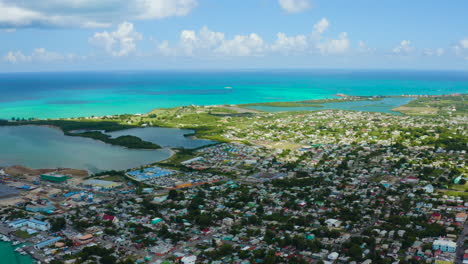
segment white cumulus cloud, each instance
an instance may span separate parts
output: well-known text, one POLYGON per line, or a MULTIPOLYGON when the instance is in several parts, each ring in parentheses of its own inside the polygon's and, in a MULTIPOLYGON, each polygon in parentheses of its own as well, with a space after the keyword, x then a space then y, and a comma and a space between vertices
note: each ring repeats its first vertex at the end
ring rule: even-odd
POLYGON ((318 50, 323 54, 331 54, 342 53, 346 52, 349 48, 350 46, 350 42, 348 38, 348 34, 345 32, 341 32, 343 33, 340 33, 337 39, 333 39, 327 40, 323 42, 318 43, 317 46, 318 50))
POLYGON ((290 13, 297 13, 302 12, 311 7, 312 5, 310 0, 278 0, 278 2, 281 8, 287 12, 290 13))
POLYGON ((374 48, 369 47, 364 41, 359 41, 358 44, 358 51, 362 53, 372 53, 376 51, 376 49, 374 48))
POLYGON ((306 36, 304 35, 290 36, 289 37, 284 33, 281 32, 277 34, 277 39, 273 44, 270 49, 275 52, 276 51, 288 54, 293 53, 297 53, 305 51, 308 47, 308 41, 306 36))
POLYGON ((264 52, 265 46, 264 40, 256 33, 252 33, 248 35, 237 35, 232 39, 223 41, 222 44, 214 51, 217 53, 229 56, 256 56, 260 55, 264 52))
POLYGON ((329 22, 326 18, 322 18, 321 20, 314 25, 314 32, 320 34, 324 33, 328 28, 330 23, 329 22))
POLYGON ((41 61, 47 61, 45 62, 53 61, 62 60, 65 58, 62 54, 55 52, 48 51, 44 48, 38 48, 33 51, 32 57, 41 61))
POLYGON ((119 24, 116 30, 112 32, 105 31, 95 33, 89 40, 90 43, 96 46, 104 49, 105 51, 113 56, 118 57, 125 56, 135 51, 137 41, 142 40, 142 35, 134 30, 133 24, 128 22, 124 22, 119 24))
POLYGON ((193 9, 197 6, 197 2, 194 0, 136 0, 136 3, 142 11, 138 18, 145 19, 159 19, 168 17, 173 16, 184 16, 188 14, 193 9))
POLYGON ((438 56, 442 56, 445 52, 446 51, 442 48, 438 48, 436 51, 436 55, 438 56))
POLYGON ((246 35, 236 35, 231 39, 227 39, 224 33, 213 31, 206 27, 202 27, 198 32, 193 30, 183 30, 180 34, 178 43, 172 46, 168 41, 164 41, 159 44, 157 48, 160 53, 167 56, 211 56, 215 55, 232 56, 257 56, 262 54, 267 48, 263 39, 258 34, 254 33, 246 35))
POLYGON ((468 49, 468 38, 464 39, 463 39, 459 41, 460 48, 461 47, 465 49, 468 49))
POLYGON ((174 16, 184 16, 191 12, 197 5, 197 0, 88 0, 0 0, 0 28, 42 27, 80 27, 91 28, 110 27, 113 23, 131 19, 161 19, 174 16))
MULTIPOLYGON (((336 39, 330 38, 326 38, 322 35, 328 28, 330 24, 326 17, 314 24, 312 32, 290 36, 283 32, 277 33, 275 41, 269 43, 265 41, 263 37, 256 33, 252 33, 244 35, 236 35, 231 38, 226 37, 224 33, 211 30, 206 26, 197 31, 187 29, 180 32, 179 39, 176 43, 172 44, 167 40, 161 41, 156 45, 157 52, 162 55, 169 56, 194 56, 198 57, 223 56, 227 57, 244 56, 263 56, 275 54, 284 54, 288 55, 309 54, 317 53, 324 54, 341 54, 350 50, 350 41, 346 32, 340 33, 336 39)), ((375 49, 368 48, 362 41, 360 48, 366 48, 366 51, 374 51, 375 49)))
POLYGON ((408 55, 413 49, 413 48, 411 45, 411 41, 407 40, 402 40, 399 45, 394 48, 393 48, 392 52, 396 54, 404 55, 408 55))
POLYGON ((439 57, 443 55, 445 52, 445 50, 441 48, 437 48, 439 49, 424 49, 423 51, 423 55, 428 56, 435 56, 439 57))
POLYGON ((31 53, 27 55, 20 51, 10 51, 3 57, 4 61, 15 64, 25 62, 48 62, 65 61, 69 61, 79 58, 74 54, 70 53, 65 55, 57 52, 49 51, 44 48, 35 48, 31 53))
POLYGON ((219 47, 225 40, 224 33, 212 31, 208 27, 204 26, 198 32, 191 30, 185 30, 181 31, 179 38, 179 42, 175 46, 171 46, 168 41, 164 41, 158 45, 158 51, 162 54, 168 56, 192 56, 201 55, 203 56, 209 53, 213 52, 213 50, 219 47))
POLYGON ((4 56, 4 60, 11 63, 16 63, 28 61, 31 61, 31 57, 29 56, 24 55, 21 51, 10 51, 4 56))
POLYGON ((453 46, 453 50, 456 56, 459 56, 465 58, 463 59, 468 59, 467 52, 468 54, 468 38, 464 38, 459 41, 453 46))

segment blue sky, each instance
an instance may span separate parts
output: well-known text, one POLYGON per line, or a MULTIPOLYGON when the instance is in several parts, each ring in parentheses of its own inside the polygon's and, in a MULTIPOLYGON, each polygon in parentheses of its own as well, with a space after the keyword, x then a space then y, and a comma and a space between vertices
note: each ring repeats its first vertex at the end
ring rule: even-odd
POLYGON ((468 70, 468 1, 462 0, 441 1, 437 0, 358 0, 352 1, 338 0, 103 0, 0 0, 0 71, 118 70, 143 69, 239 69, 262 68, 328 68, 377 69, 415 69, 468 70))

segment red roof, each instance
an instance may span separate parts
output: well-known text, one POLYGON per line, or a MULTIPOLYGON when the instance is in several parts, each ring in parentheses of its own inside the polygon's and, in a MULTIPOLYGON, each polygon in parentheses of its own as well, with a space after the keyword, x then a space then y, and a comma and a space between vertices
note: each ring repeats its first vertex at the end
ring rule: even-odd
POLYGON ((115 218, 115 216, 113 216, 105 214, 102 219, 105 220, 113 221, 115 218))

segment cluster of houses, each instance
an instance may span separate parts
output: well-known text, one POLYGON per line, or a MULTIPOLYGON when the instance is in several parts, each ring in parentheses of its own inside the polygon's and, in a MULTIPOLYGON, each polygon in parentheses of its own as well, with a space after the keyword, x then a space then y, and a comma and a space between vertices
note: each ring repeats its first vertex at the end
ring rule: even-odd
POLYGON ((218 171, 235 175, 247 175, 252 167, 255 167, 259 161, 258 154, 259 148, 236 143, 225 143, 201 149, 196 152, 200 155, 195 158, 182 162, 181 164, 189 168, 202 171, 208 169, 214 169, 218 171))
POLYGON ((215 174, 195 171, 191 172, 179 172, 181 171, 163 169, 158 167, 150 167, 139 170, 128 172, 127 175, 132 178, 144 182, 145 184, 149 184, 158 188, 169 189, 174 189, 191 187, 207 183, 211 183, 216 182, 222 179, 223 177, 215 174))
MULTIPOLYGON (((407 116, 395 116, 386 114, 338 111, 323 111, 311 114, 265 114, 249 117, 247 121, 224 131, 224 137, 240 142, 247 141, 256 144, 252 146, 239 143, 224 143, 197 150, 195 158, 180 163, 190 170, 180 171, 151 167, 127 172, 127 176, 142 183, 163 188, 156 192, 146 187, 141 194, 134 191, 123 192, 121 183, 96 179, 88 179, 57 199, 37 199, 16 210, 43 216, 46 220, 26 218, 8 222, 9 228, 44 233, 44 238, 33 238, 37 249, 51 255, 58 260, 72 260, 79 257, 76 253, 86 247, 95 246, 111 250, 118 260, 133 259, 140 263, 312 263, 454 263, 465 245, 459 239, 466 225, 468 202, 462 191, 450 190, 453 186, 463 188, 463 170, 466 166, 466 151, 441 145, 435 147, 429 143, 447 133, 466 135, 464 120, 454 118, 437 121, 407 116), (60 234, 51 235, 49 222, 63 216, 66 224, 60 234), (89 194, 99 194, 99 199, 89 201, 89 194)), ((55 176, 45 179, 60 181, 55 176)))

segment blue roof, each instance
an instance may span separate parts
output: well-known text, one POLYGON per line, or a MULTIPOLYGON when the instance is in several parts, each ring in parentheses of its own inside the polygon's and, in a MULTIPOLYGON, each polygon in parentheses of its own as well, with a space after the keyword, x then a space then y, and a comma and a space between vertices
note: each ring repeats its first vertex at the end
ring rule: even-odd
POLYGON ((45 246, 49 245, 62 239, 61 237, 56 237, 51 239, 50 239, 46 241, 44 241, 35 245, 35 247, 41 248, 45 246))
POLYGON ((28 221, 30 221, 30 222, 42 225, 46 225, 49 223, 42 221, 41 221, 34 219, 32 219, 28 221))
POLYGON ((69 192, 65 194, 64 193, 64 197, 68 197, 72 196, 76 194, 78 194, 78 192, 69 192))
POLYGON ((10 223, 14 225, 20 224, 29 220, 26 219, 20 219, 13 222, 10 223))
POLYGON ((41 221, 34 219, 20 219, 15 221, 10 223, 10 224, 15 225, 21 224, 26 222, 30 222, 40 225, 45 225, 49 224, 47 222, 41 221))
POLYGON ((127 173, 130 175, 134 177, 139 180, 145 180, 157 177, 168 176, 175 173, 174 172, 174 171, 167 170, 157 167, 150 167, 152 168, 147 168, 142 171, 141 170, 137 170, 129 172, 127 173))

